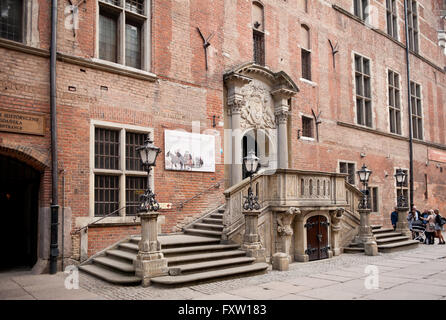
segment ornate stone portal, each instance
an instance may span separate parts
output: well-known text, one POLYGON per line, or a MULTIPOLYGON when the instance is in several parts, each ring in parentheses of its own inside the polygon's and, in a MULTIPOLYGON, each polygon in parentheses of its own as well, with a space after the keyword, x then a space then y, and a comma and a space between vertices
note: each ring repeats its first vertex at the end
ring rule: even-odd
POLYGON ((277 231, 282 240, 282 249, 291 263, 292 260, 290 254, 291 239, 294 232, 293 229, 292 223, 294 219, 295 215, 302 213, 298 208, 290 207, 286 212, 278 213, 277 218, 277 225, 278 223, 277 231))
POLYGON ((300 90, 289 76, 282 72, 275 73, 266 67, 260 66, 253 63, 246 63, 226 73, 224 79, 227 90, 227 101, 228 119, 226 129, 230 129, 232 138, 226 140, 225 150, 230 150, 231 158, 226 160, 231 161, 231 185, 235 185, 242 181, 242 140, 244 133, 252 129, 264 130, 269 132, 275 141, 270 141, 269 154, 273 161, 269 161, 275 166, 267 169, 288 168, 288 134, 287 130, 290 108, 288 100, 300 90))

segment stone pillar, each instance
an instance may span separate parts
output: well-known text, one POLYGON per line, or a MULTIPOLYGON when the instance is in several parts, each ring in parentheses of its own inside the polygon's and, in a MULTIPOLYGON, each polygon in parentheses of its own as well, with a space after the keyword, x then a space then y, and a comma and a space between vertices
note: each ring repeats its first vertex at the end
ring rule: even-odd
POLYGON ((398 214, 398 220, 397 222, 395 231, 400 233, 405 236, 409 236, 410 240, 412 238, 412 234, 409 228, 409 224, 407 219, 408 213, 409 208, 405 207, 399 207, 397 208, 398 214))
POLYGON ((302 215, 298 215, 295 219, 295 223, 294 242, 294 260, 300 262, 308 262, 309 260, 309 256, 305 253, 306 247, 306 234, 304 226, 304 218, 302 215))
POLYGON ((232 186, 242 181, 242 132, 240 124, 241 116, 241 110, 244 105, 244 101, 240 100, 233 100, 231 106, 231 118, 232 140, 232 166, 231 172, 232 186))
POLYGON ((341 220, 343 215, 344 210, 343 208, 339 208, 339 209, 331 211, 330 210, 331 222, 331 246, 334 257, 341 254, 340 241, 339 237, 340 237, 341 224, 341 220))
POLYGON ((359 233, 355 240, 356 243, 360 243, 364 248, 366 255, 377 255, 378 251, 377 244, 374 236, 373 235, 369 220, 369 216, 371 211, 370 209, 358 209, 360 216, 360 224, 359 233))
POLYGON ((291 240, 293 233, 293 229, 291 225, 294 219, 295 215, 300 213, 299 209, 294 207, 290 207, 286 212, 278 213, 277 220, 278 227, 277 228, 278 233, 282 241, 282 252, 286 254, 289 261, 291 262, 290 249, 291 244, 291 240))
POLYGON ((258 217, 261 211, 252 210, 254 211, 243 211, 245 218, 245 231, 243 243, 241 249, 247 252, 247 256, 256 258, 256 262, 265 262, 266 260, 265 254, 265 250, 262 246, 260 241, 260 237, 258 233, 258 217))
POLYGON ((224 79, 227 89, 227 102, 228 110, 231 115, 231 152, 232 156, 231 161, 231 185, 234 185, 242 181, 242 141, 241 118, 241 111, 245 104, 244 97, 242 93, 242 89, 244 85, 249 83, 253 79, 239 74, 232 73, 224 77, 224 79))
POLYGON ((161 251, 161 246, 157 238, 158 233, 157 226, 157 221, 158 213, 154 212, 149 212, 145 213, 140 213, 139 215, 141 219, 141 239, 138 245, 139 250, 136 258, 134 261, 135 273, 137 277, 141 277, 143 287, 150 285, 150 279, 157 276, 166 275, 168 271, 167 260, 161 251))
POLYGON ((275 106, 274 111, 276 118, 278 126, 278 149, 277 147, 278 155, 278 168, 287 169, 289 165, 288 160, 288 133, 287 126, 288 116, 290 111, 290 107, 288 101, 296 92, 296 91, 291 90, 282 84, 279 84, 271 93, 274 99, 275 106))

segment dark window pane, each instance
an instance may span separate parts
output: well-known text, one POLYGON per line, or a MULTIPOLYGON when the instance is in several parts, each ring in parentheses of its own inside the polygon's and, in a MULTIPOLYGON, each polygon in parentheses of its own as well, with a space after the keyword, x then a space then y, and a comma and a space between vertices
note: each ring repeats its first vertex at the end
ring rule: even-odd
POLYGON ((99 19, 99 58, 102 59, 113 62, 117 62, 117 18, 107 14, 101 12, 99 19))
POLYGON ((126 4, 125 6, 126 10, 127 10, 140 14, 144 14, 144 0, 126 0, 126 4))
POLYGON ((140 171, 144 171, 141 164, 141 160, 139 154, 135 149, 145 144, 144 143, 145 139, 147 138, 147 134, 144 134, 128 132, 126 134, 126 170, 140 171))
POLYGON ((264 65, 265 63, 265 52, 264 35, 263 33, 255 30, 253 30, 253 42, 254 48, 253 46, 254 56, 254 62, 260 65, 264 65))
POLYGON ((100 128, 95 128, 95 162, 96 168, 107 169, 112 169, 119 170, 119 131, 111 130, 100 128))
POLYGON ((307 137, 313 137, 313 119, 308 117, 304 117, 303 115, 302 120, 302 136, 307 137))
POLYGON ((311 52, 308 51, 304 49, 301 50, 302 70, 302 78, 309 80, 311 80, 311 52))
POLYGON ((139 195, 144 193, 147 187, 147 177, 137 177, 127 176, 126 179, 126 215, 136 215, 136 211, 137 207, 140 203, 139 195))
MULTIPOLYGON (((114 211, 119 209, 119 177, 113 176, 95 175, 95 216, 102 216, 110 214, 114 211)), ((111 216, 118 216, 120 212, 116 212, 111 216)))
POLYGON ((22 17, 23 5, 22 0, 0 0, 0 37, 19 42, 23 41, 22 40, 22 17))
POLYGON ((141 69, 141 28, 138 24, 128 23, 126 25, 126 45, 125 49, 126 53, 126 57, 125 59, 126 65, 134 68, 141 69))

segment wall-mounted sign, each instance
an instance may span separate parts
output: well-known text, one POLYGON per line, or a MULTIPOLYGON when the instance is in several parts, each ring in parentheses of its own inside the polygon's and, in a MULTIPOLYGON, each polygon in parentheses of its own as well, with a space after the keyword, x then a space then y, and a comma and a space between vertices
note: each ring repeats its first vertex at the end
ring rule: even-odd
POLYGON ((15 112, 7 110, 0 109, 0 131, 4 131, 11 132, 28 134, 39 135, 45 135, 45 120, 44 116, 19 112, 15 112))
POLYGON ((444 152, 436 150, 429 149, 428 154, 428 159, 432 161, 436 161, 446 163, 446 152, 444 152))
POLYGON ((209 135, 194 133, 190 133, 178 130, 165 130, 165 146, 164 150, 165 156, 165 170, 192 171, 215 172, 215 138, 213 135, 209 135))

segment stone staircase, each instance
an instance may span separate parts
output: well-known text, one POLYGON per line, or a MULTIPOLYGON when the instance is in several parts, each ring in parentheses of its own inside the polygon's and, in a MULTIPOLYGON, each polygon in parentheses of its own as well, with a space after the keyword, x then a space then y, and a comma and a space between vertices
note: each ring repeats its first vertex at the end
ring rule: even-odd
MULTIPOLYGON (((269 264, 263 263, 255 263, 255 258, 247 257, 245 251, 240 250, 240 244, 220 244, 223 227, 223 215, 224 209, 220 208, 193 223, 184 229, 184 233, 181 234, 158 236, 161 246, 161 250, 168 261, 169 275, 152 278, 153 283, 161 285, 180 285, 201 282, 206 282, 228 277, 252 275, 266 272, 269 264)), ((122 285, 136 285, 141 283, 141 279, 136 277, 133 263, 138 251, 139 236, 135 236, 127 240, 118 243, 113 247, 92 258, 80 266, 80 270, 112 283, 122 285)))
MULTIPOLYGON (((391 252, 413 249, 417 247, 420 241, 412 240, 409 236, 405 236, 398 232, 394 231, 393 228, 384 228, 380 225, 372 226, 372 231, 375 237, 378 247, 378 251, 386 253, 391 252)), ((364 249, 357 244, 351 243, 348 247, 344 247, 343 252, 346 253, 364 253, 364 249)))

